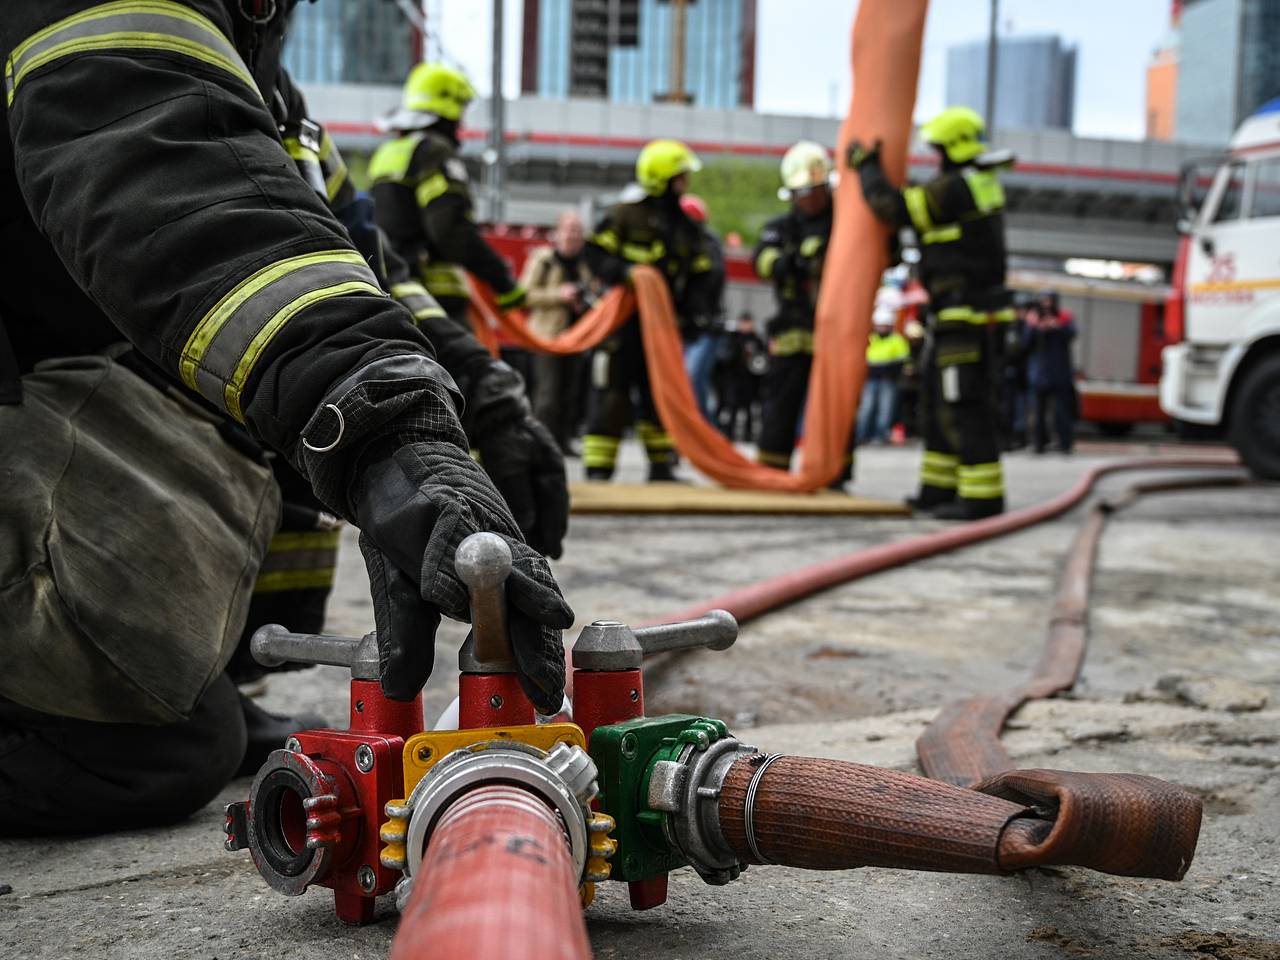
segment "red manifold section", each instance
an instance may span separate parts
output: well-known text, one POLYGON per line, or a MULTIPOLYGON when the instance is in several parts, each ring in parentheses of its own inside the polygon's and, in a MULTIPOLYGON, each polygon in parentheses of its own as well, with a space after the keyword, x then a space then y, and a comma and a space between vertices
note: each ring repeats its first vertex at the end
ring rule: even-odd
POLYGON ((449 807, 433 830, 391 950, 391 960, 583 960, 590 960, 591 954, 579 898, 578 883, 565 832, 553 811, 540 799, 516 785, 492 785, 475 788, 449 807))
MULTIPOLYGON (((591 671, 578 669, 573 671, 573 721, 580 726, 589 743, 592 731, 598 727, 644 716, 644 703, 642 673, 640 669, 620 671, 591 671)), ((669 877, 663 876, 628 883, 631 905, 634 910, 652 909, 666 902, 669 877)))
POLYGON ((404 741, 424 730, 422 693, 410 701, 398 701, 387 698, 382 691, 380 681, 352 679, 350 683, 350 730, 354 732, 366 732, 398 737, 404 741))
POLYGON ((295 733, 302 753, 312 760, 339 789, 338 823, 305 823, 308 832, 322 829, 333 835, 336 826, 337 838, 333 866, 316 882, 335 891, 335 912, 343 922, 350 924, 369 923, 373 918, 375 896, 391 892, 400 874, 381 865, 379 832, 386 802, 404 795, 402 757, 404 741, 400 737, 347 731, 314 730, 295 733), (362 745, 369 748, 373 762, 368 772, 362 772, 356 756, 362 745))
POLYGON ((536 714, 532 704, 524 693, 515 674, 509 673, 479 674, 464 673, 459 676, 459 729, 468 729, 530 725, 536 723, 536 714))

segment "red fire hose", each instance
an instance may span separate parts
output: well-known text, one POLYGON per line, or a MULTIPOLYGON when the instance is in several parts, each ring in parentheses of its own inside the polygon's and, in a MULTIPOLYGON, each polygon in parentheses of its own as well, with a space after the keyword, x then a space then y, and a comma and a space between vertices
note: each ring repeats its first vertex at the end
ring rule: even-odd
POLYGON ((1176 456, 1119 460, 1091 468, 1070 488, 1049 500, 987 519, 957 525, 947 529, 873 547, 825 561, 743 587, 666 616, 653 622, 669 622, 700 617, 714 609, 727 609, 741 624, 837 585, 1029 527, 1062 514, 1083 500, 1102 477, 1118 472, 1154 469, 1219 468, 1239 465, 1235 456, 1209 457, 1176 456))
POLYGON ((478 787, 451 804, 434 827, 390 953, 393 960, 590 960, 591 954, 578 893, 578 882, 563 825, 543 800, 516 785, 496 784, 478 787))

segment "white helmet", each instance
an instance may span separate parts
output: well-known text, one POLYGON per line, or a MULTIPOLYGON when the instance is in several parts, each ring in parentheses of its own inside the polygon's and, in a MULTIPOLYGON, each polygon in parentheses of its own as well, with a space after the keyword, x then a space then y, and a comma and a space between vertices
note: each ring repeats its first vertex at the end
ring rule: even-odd
POLYGON ((779 199, 790 200, 795 194, 823 185, 831 185, 834 167, 829 152, 822 145, 810 140, 802 140, 790 147, 781 161, 780 170, 782 185, 778 192, 779 199))

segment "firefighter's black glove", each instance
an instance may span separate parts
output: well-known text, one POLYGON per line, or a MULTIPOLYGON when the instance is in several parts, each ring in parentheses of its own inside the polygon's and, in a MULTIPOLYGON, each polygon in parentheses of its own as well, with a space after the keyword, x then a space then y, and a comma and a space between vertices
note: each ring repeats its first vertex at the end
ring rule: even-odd
POLYGON ((569 519, 569 498, 563 453, 548 429, 532 416, 522 380, 516 372, 505 364, 494 362, 472 385, 468 393, 464 424, 470 441, 479 454, 481 463, 503 496, 527 542, 536 550, 553 558, 560 557, 569 519))
POLYGON ((457 444, 445 441, 398 442, 387 436, 365 453, 352 493, 352 504, 361 532, 360 545, 370 575, 383 690, 391 699, 412 700, 429 677, 433 665, 434 635, 442 614, 461 621, 470 621, 468 592, 452 565, 457 547, 470 534, 483 530, 500 534, 509 544, 514 561, 506 586, 510 638, 521 685, 540 712, 552 715, 562 704, 565 671, 561 634, 575 619, 544 558, 524 542, 507 507, 482 469, 457 444))
POLYGON ((867 162, 879 163, 879 156, 882 146, 882 140, 876 139, 869 148, 856 139, 850 142, 847 149, 846 159, 849 167, 854 170, 858 170, 867 162))

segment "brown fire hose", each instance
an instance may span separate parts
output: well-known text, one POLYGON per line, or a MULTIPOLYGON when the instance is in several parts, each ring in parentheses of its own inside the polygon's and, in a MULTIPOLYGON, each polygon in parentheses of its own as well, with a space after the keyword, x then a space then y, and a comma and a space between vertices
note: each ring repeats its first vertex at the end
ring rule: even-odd
POLYGON ((1194 853, 1201 820, 1201 800, 1178 787, 1150 777, 1122 774, 1082 774, 1045 770, 1012 771, 967 789, 893 770, 816 758, 755 756, 737 761, 726 776, 719 800, 719 820, 725 841, 744 864, 770 863, 825 871, 870 866, 929 871, 994 874, 1044 865, 1076 865, 1111 874, 1178 880, 1185 873, 1194 853))

